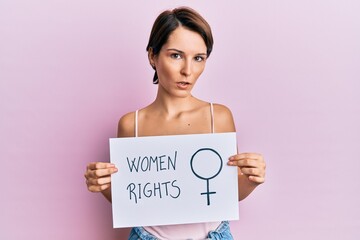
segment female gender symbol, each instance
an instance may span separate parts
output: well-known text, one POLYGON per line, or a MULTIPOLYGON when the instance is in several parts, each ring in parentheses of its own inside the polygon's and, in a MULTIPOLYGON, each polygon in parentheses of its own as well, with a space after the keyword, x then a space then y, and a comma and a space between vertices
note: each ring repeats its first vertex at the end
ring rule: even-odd
MULTIPOLYGON (((190 163, 192 172, 193 172, 195 176, 199 178, 207 181, 207 191, 200 194, 203 195, 207 194, 207 205, 210 205, 210 194, 214 194, 217 192, 210 192, 209 189, 209 180, 217 176, 221 171, 223 164, 222 158, 221 157, 218 152, 210 148, 202 148, 197 151, 192 155, 190 163), (196 158, 198 161, 203 160, 208 161, 214 159, 213 157, 209 157, 212 159, 207 159, 209 158, 208 156, 205 160, 204 157, 200 157, 194 158, 200 153, 204 153, 204 151, 207 151, 209 154, 209 150, 211 153, 215 153, 216 157, 216 159, 220 160, 220 165, 218 170, 213 176, 205 177, 201 176, 197 173, 195 171, 193 165, 196 158)), ((212 156, 214 155, 212 154, 211 154, 212 156)))

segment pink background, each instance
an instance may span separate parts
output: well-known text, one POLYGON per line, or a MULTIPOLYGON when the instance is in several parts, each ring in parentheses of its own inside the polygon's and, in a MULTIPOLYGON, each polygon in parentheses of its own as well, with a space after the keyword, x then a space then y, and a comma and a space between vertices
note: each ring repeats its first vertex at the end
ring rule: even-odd
POLYGON ((152 71, 148 63, 145 48, 153 21, 162 10, 186 4, 198 10, 211 24, 215 39, 214 51, 194 92, 199 98, 228 105, 232 110, 236 121, 240 151, 254 151, 263 153, 268 165, 267 182, 256 190, 249 198, 240 203, 240 220, 230 223, 235 239, 275 239, 279 240, 316 239, 338 240, 359 239, 360 235, 360 35, 360 2, 347 0, 338 1, 316 0, 289 1, 285 0, 231 1, 152 1, 36 0, 32 1, 2 0, 0 6, 0 150, 1 171, 0 239, 35 239, 40 240, 85 239, 89 240, 126 239, 128 229, 112 229, 111 206, 101 195, 87 192, 83 175, 87 163, 93 161, 109 161, 108 138, 115 136, 117 121, 124 113, 142 107, 153 100, 156 89, 152 84, 152 71))

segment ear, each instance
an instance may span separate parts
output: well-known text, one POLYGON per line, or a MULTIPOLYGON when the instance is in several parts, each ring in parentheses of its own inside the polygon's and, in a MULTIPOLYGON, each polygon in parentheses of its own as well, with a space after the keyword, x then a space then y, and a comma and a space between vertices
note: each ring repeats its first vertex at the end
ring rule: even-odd
POLYGON ((148 50, 148 59, 150 64, 154 70, 156 69, 155 62, 155 57, 157 56, 155 56, 152 48, 150 47, 148 50))

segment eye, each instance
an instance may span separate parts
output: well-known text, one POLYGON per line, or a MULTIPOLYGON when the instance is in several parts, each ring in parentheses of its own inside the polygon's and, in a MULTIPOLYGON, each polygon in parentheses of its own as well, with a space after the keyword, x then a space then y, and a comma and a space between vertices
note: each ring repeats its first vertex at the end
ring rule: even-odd
POLYGON ((200 62, 204 61, 206 59, 204 57, 200 56, 196 56, 195 59, 195 61, 200 62))
POLYGON ((171 58, 176 59, 181 59, 181 55, 177 53, 172 53, 170 56, 171 58))

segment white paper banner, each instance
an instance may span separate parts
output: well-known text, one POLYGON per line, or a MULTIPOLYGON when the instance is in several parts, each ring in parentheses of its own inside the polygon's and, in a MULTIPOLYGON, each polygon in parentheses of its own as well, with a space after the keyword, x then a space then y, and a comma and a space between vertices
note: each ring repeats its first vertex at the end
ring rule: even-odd
POLYGON ((228 157, 237 153, 236 138, 236 133, 219 133, 215 134, 201 134, 128 138, 110 138, 110 154, 111 162, 115 164, 119 171, 112 175, 112 193, 113 227, 151 226, 189 223, 208 222, 238 219, 238 207, 237 168, 227 165, 228 157))

